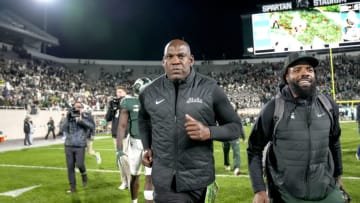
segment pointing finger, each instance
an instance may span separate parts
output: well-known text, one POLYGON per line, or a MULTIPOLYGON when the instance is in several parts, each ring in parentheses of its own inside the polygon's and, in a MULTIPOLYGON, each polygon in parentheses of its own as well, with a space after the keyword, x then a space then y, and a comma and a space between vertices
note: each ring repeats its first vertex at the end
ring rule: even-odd
POLYGON ((193 118, 192 118, 189 114, 185 114, 185 117, 187 121, 197 121, 193 118))

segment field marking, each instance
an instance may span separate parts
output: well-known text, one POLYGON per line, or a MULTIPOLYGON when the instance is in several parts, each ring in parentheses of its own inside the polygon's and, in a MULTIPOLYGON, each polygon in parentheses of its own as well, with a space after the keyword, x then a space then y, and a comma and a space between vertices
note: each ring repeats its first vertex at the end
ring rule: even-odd
POLYGON ((0 196, 6 196, 15 197, 19 196, 24 193, 26 192, 34 189, 41 186, 41 185, 42 184, 38 185, 22 188, 18 189, 5 192, 1 193, 0 192, 0 196))
MULTIPOLYGON (((64 150, 64 148, 62 147, 44 147, 40 149, 44 149, 48 150, 46 149, 57 150, 64 150)), ((93 150, 98 151, 114 151, 115 153, 115 149, 103 148, 97 148, 93 150)), ((357 149, 354 149, 342 148, 342 151, 345 152, 354 151, 355 153, 357 149)), ((220 149, 215 149, 214 152, 224 152, 220 149)), ((244 149, 240 149, 240 152, 245 152, 248 150, 244 149)))
MULTIPOLYGON (((111 149, 107 148, 94 148, 95 151, 112 151, 116 152, 114 148, 111 149)), ((64 147, 45 147, 40 149, 44 149, 48 150, 46 149, 57 150, 64 150, 64 147)))
MULTIPOLYGON (((356 152, 357 149, 356 148, 352 149, 346 148, 342 148, 342 150, 340 151, 347 152, 351 151, 356 152)), ((215 149, 214 152, 223 152, 223 150, 219 149, 215 149)), ((244 149, 240 149, 240 152, 245 152, 248 150, 244 149)))
MULTIPOLYGON (((59 170, 67 170, 67 168, 61 167, 42 166, 21 165, 10 164, 0 164, 0 167, 4 167, 23 168, 29 168, 40 169, 59 170)), ((99 169, 87 169, 87 171, 97 172, 102 173, 119 173, 119 170, 115 170, 99 169)), ((249 178, 249 175, 240 175, 238 176, 226 174, 216 174, 216 177, 244 177, 249 178)), ((342 176, 342 179, 356 180, 360 180, 360 177, 354 176, 342 176)))

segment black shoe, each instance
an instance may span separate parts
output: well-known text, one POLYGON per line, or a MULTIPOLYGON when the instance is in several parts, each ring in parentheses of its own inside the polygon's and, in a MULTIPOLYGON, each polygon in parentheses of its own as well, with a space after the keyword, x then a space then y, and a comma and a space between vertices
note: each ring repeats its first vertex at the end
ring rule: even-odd
POLYGON ((88 181, 87 176, 88 175, 84 174, 80 176, 82 177, 82 183, 83 187, 87 186, 87 179, 88 181))
POLYGON ((70 189, 65 192, 68 194, 76 193, 76 188, 75 187, 71 187, 70 189))

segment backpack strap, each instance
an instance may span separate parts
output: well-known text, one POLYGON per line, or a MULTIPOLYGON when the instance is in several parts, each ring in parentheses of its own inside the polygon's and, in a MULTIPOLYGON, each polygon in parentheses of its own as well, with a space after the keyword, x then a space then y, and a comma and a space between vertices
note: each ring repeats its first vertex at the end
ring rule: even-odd
POLYGON ((281 120, 283 116, 285 103, 284 99, 281 98, 281 94, 277 94, 275 98, 275 107, 273 116, 274 124, 273 132, 272 137, 273 142, 275 138, 275 136, 276 130, 280 121, 281 120))
MULTIPOLYGON (((329 98, 327 98, 324 94, 320 93, 321 94, 318 94, 317 98, 318 98, 320 102, 323 106, 329 115, 330 117, 331 122, 331 126, 335 125, 334 124, 333 107, 329 100, 329 98)), ((332 130, 332 127, 331 128, 332 130)))

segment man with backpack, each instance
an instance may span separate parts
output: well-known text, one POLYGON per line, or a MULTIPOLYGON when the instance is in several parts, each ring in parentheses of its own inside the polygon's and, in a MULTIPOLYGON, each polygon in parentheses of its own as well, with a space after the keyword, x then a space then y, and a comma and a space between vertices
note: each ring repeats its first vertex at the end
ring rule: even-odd
POLYGON ((315 72, 319 62, 316 58, 304 52, 293 52, 286 58, 281 80, 280 91, 277 96, 267 103, 263 108, 251 132, 248 143, 248 162, 250 175, 253 188, 255 194, 253 203, 263 203, 274 202, 279 203, 300 202, 304 203, 311 202, 318 202, 335 203, 344 202, 344 190, 341 176, 343 172, 340 141, 341 131, 338 118, 339 112, 337 105, 331 98, 317 92, 315 72), (266 185, 263 177, 264 172, 266 177, 266 185))

